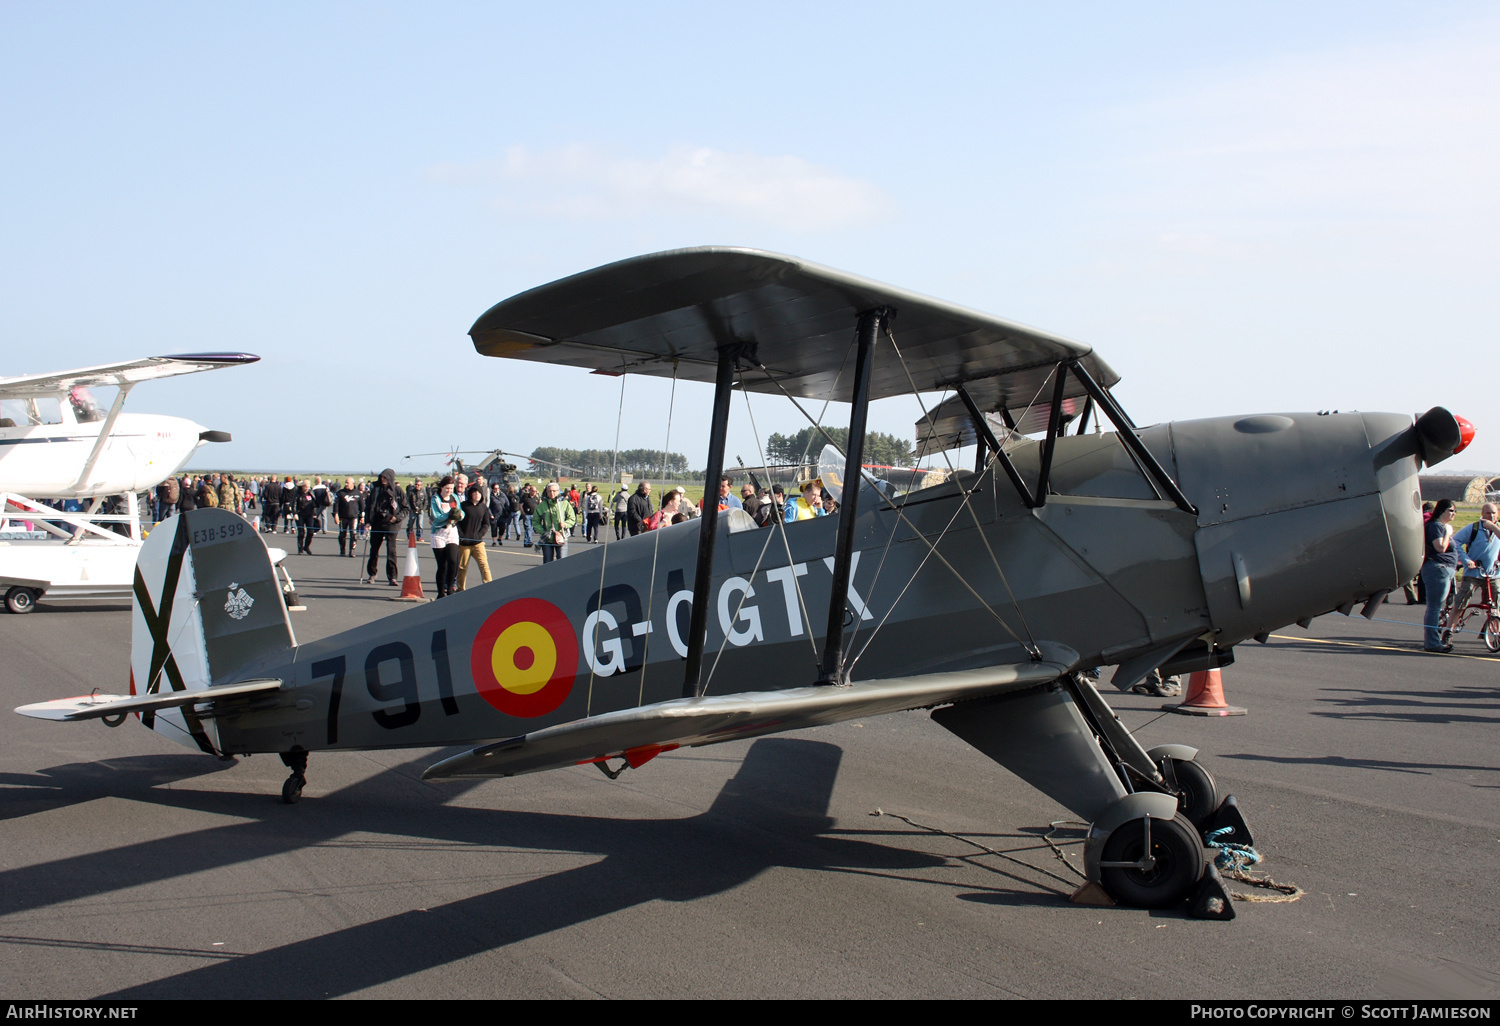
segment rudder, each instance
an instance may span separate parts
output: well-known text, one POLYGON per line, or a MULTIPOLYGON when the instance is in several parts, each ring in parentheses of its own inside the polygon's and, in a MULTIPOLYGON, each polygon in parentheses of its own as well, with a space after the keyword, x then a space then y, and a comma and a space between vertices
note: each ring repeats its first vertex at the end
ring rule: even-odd
MULTIPOLYGON (((273 564, 259 535, 244 518, 223 509, 203 508, 168 519, 149 534, 138 557, 133 586, 131 673, 131 694, 204 689, 245 677, 250 666, 277 657, 296 644, 273 564)), ((201 720, 189 708, 142 714, 142 722, 190 747, 217 754, 218 742, 215 722, 201 720)))

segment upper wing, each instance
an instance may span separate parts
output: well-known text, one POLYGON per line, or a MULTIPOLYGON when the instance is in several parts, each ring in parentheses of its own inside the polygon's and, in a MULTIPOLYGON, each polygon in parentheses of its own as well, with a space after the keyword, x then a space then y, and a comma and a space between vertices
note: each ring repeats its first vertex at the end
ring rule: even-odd
POLYGON ((962 382, 992 379, 1010 403, 1028 403, 1060 361, 1085 358, 1092 376, 1107 388, 1119 377, 1083 344, 952 304, 787 256, 747 249, 706 247, 636 257, 565 278, 502 301, 480 317, 469 332, 480 354, 583 367, 598 371, 642 373, 714 382, 718 347, 734 342, 754 343, 756 359, 767 371, 745 370, 744 385, 753 391, 776 392, 779 384, 792 395, 850 401, 854 367, 848 358, 859 313, 882 306, 896 311, 892 330, 905 362, 884 341, 874 348, 869 398, 945 389, 962 382))
POLYGON ((893 712, 931 706, 1049 683, 1068 671, 1078 655, 1063 646, 1043 644, 1046 660, 911 677, 863 682, 841 687, 819 686, 669 701, 566 723, 479 748, 433 765, 424 772, 424 779, 508 776, 619 757, 637 766, 660 752, 684 746, 698 746, 893 712))
POLYGON ((214 706, 228 699, 277 690, 283 685, 279 679, 262 679, 187 691, 167 691, 137 696, 94 694, 25 705, 16 708, 14 712, 34 718, 67 721, 72 721, 150 711, 178 706, 196 705, 200 717, 211 714, 214 706))
POLYGON ((234 353, 205 353, 151 357, 54 373, 0 378, 0 398, 20 398, 53 394, 77 387, 125 386, 148 380, 256 362, 260 359, 257 355, 234 353))

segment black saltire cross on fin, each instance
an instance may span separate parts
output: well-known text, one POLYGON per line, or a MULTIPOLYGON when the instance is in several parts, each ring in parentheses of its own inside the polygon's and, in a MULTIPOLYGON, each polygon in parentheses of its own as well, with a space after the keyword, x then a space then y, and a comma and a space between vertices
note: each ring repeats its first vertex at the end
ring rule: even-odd
MULTIPOLYGON (((146 684, 146 694, 159 693, 161 677, 164 672, 174 692, 187 689, 169 643, 169 630, 174 601, 183 562, 190 546, 186 515, 179 517, 162 587, 160 612, 154 607, 139 566, 135 570, 133 589, 138 606, 152 640, 152 652, 146 684)), ((201 750, 208 754, 219 755, 209 741, 197 716, 188 707, 183 707, 182 713, 191 733, 201 750)), ((144 726, 154 729, 155 712, 147 711, 141 715, 144 726)))

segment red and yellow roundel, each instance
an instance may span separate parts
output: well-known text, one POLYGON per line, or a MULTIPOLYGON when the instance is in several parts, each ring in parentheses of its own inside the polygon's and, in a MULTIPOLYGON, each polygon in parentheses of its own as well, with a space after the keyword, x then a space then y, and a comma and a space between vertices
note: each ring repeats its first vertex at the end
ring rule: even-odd
POLYGON ((497 609, 483 623, 471 648, 471 674, 479 694, 497 710, 515 717, 536 717, 555 711, 569 695, 575 679, 578 661, 578 642, 569 621, 559 608, 541 599, 525 598, 512 601, 497 609))

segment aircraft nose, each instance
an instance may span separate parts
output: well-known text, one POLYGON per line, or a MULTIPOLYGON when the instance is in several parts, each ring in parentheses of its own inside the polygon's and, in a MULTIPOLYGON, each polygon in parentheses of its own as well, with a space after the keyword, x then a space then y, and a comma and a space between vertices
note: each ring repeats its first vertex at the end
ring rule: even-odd
POLYGON ((1434 407, 1415 419, 1413 430, 1417 453, 1429 468, 1463 450, 1474 437, 1474 426, 1465 419, 1458 417, 1443 407, 1434 407))
POLYGON ((1466 418, 1455 415, 1454 418, 1458 425, 1460 433, 1460 444, 1453 450, 1454 454, 1462 452, 1472 441, 1475 435, 1475 428, 1466 418))

